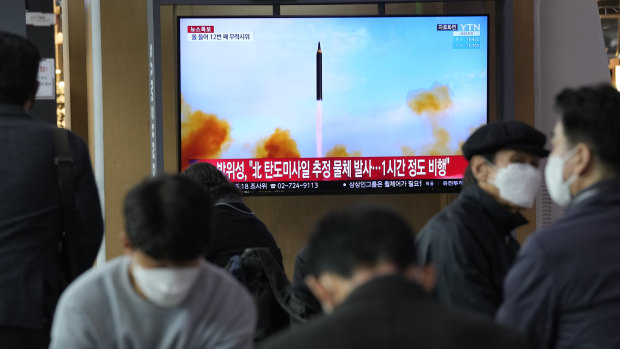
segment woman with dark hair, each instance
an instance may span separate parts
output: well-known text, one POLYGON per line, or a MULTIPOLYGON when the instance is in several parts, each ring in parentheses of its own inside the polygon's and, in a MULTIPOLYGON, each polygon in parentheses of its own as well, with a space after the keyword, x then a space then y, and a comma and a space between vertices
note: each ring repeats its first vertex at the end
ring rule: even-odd
POLYGON ((265 247, 271 248, 274 257, 281 267, 283 266, 281 253, 271 233, 262 221, 256 217, 250 208, 244 204, 242 192, 234 184, 230 182, 226 175, 209 163, 199 162, 191 165, 182 174, 193 180, 210 193, 214 200, 214 219, 213 242, 206 255, 207 260, 219 266, 224 267, 232 256, 241 255, 246 248, 265 247))

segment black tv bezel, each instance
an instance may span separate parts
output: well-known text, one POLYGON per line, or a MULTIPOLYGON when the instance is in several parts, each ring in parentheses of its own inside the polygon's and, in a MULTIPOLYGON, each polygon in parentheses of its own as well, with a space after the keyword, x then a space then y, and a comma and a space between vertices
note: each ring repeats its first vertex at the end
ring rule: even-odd
MULTIPOLYGON (((181 141, 181 90, 180 38, 181 32, 180 23, 182 19, 207 19, 212 18, 216 19, 227 18, 233 19, 290 18, 413 18, 436 17, 486 17, 487 38, 486 57, 486 86, 486 123, 489 124, 490 94, 489 62, 490 58, 490 40, 489 14, 409 14, 387 15, 383 14, 371 15, 286 15, 274 14, 270 16, 266 15, 215 16, 193 15, 176 17, 176 50, 175 54, 176 70, 176 113, 177 139, 176 146, 177 162, 176 167, 178 173, 182 170, 181 157, 182 146, 181 141)), ((457 186, 435 186, 423 188, 374 188, 370 190, 365 189, 336 190, 332 191, 323 189, 299 192, 284 190, 248 191, 241 189, 245 196, 291 196, 316 195, 383 194, 459 193, 462 188, 463 177, 459 179, 448 179, 452 181, 460 181, 461 185, 457 186)), ((444 179, 421 179, 425 181, 432 181, 438 184, 444 179)), ((351 179, 343 182, 353 182, 351 179)), ((326 182, 340 182, 338 181, 322 181, 326 182)))

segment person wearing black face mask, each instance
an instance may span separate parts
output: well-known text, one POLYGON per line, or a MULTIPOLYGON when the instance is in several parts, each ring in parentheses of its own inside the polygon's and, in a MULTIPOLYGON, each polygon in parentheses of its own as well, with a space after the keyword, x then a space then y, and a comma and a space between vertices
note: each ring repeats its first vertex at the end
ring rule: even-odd
POLYGON ((620 93, 611 86, 602 86, 563 90, 555 100, 562 117, 556 123, 551 143, 553 148, 545 169, 545 178, 550 197, 559 205, 565 208, 564 216, 550 226, 530 236, 505 279, 505 299, 497 314, 497 320, 524 332, 529 336, 531 348, 620 348, 620 342, 620 258, 620 136, 620 93))
POLYGON ((540 158, 549 154, 544 148, 546 135, 523 123, 515 121, 498 121, 484 126, 475 131, 462 146, 463 153, 469 164, 465 174, 463 191, 454 202, 431 219, 421 231, 417 238, 419 249, 419 263, 436 265, 438 278, 435 295, 441 303, 470 310, 493 318, 503 297, 502 282, 518 251, 520 245, 511 234, 514 229, 528 222, 519 212, 531 208, 543 177, 538 167, 540 158))

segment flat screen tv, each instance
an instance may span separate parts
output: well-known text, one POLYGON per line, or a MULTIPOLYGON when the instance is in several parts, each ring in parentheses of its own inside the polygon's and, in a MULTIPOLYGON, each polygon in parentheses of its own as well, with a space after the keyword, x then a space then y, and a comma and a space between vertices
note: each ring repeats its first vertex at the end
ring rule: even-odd
POLYGON ((460 146, 475 129, 488 121, 488 16, 377 16, 373 17, 224 17, 178 18, 179 105, 179 170, 197 161, 209 162, 221 169, 246 195, 317 194, 436 192, 455 192, 459 190, 467 163, 461 154, 460 146))

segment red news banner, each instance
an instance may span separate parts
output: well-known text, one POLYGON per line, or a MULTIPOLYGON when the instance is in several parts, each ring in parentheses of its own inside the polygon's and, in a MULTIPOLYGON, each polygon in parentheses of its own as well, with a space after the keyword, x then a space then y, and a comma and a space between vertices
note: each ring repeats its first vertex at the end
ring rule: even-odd
POLYGON ((461 179, 468 163, 464 156, 416 156, 400 157, 367 157, 355 158, 347 157, 278 159, 207 159, 198 161, 211 163, 228 176, 232 182, 261 182, 294 181, 385 180, 408 179, 461 179))

